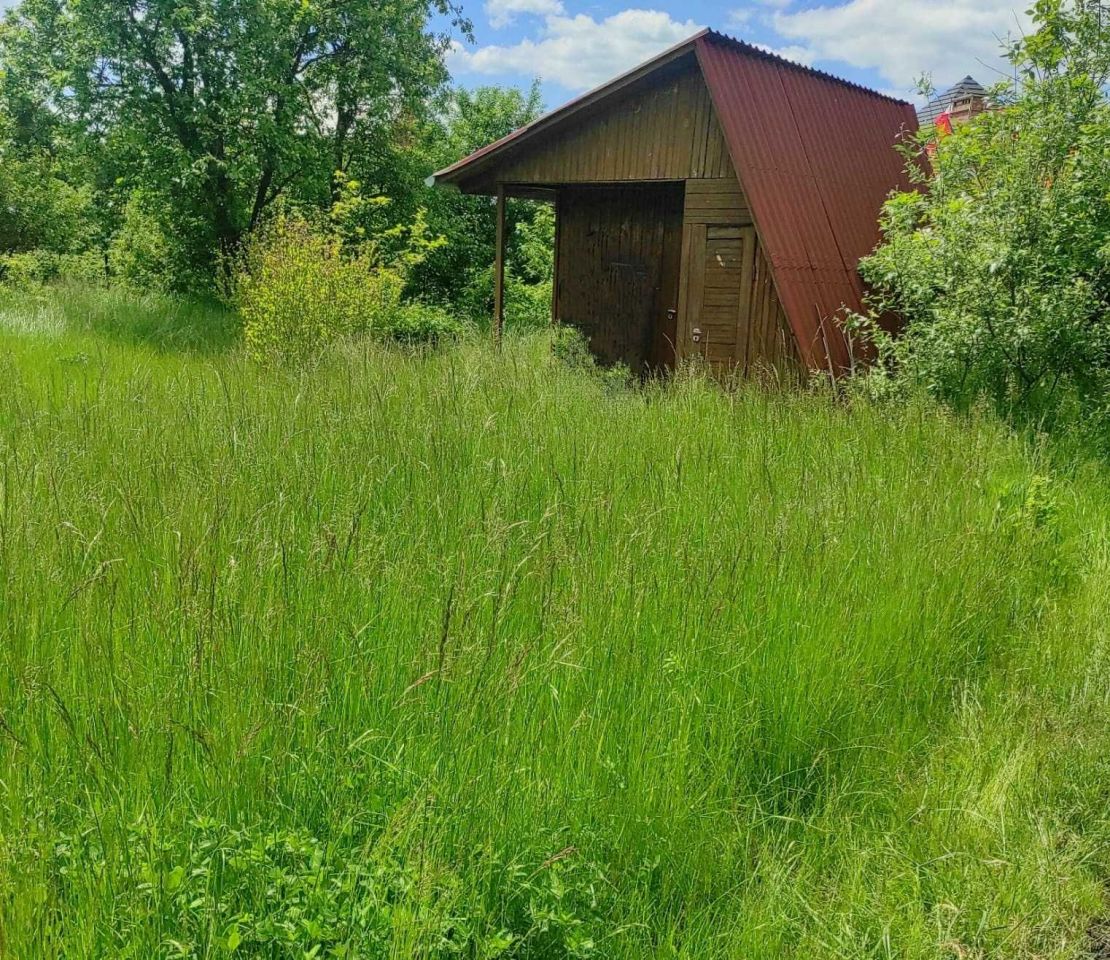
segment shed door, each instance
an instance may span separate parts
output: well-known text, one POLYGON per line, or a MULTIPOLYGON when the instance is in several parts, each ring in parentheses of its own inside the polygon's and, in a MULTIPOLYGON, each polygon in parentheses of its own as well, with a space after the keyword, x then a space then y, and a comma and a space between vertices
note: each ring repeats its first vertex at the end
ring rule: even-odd
POLYGON ((751 295, 755 265, 756 241, 754 228, 706 224, 687 224, 685 240, 688 245, 686 288, 681 311, 683 357, 702 357, 715 366, 746 366, 751 312, 751 295))
POLYGON ((589 338, 593 351, 605 362, 623 362, 638 373, 672 365, 677 332, 675 323, 682 230, 683 191, 682 184, 655 184, 648 186, 561 187, 557 207, 556 320, 578 327, 589 338))

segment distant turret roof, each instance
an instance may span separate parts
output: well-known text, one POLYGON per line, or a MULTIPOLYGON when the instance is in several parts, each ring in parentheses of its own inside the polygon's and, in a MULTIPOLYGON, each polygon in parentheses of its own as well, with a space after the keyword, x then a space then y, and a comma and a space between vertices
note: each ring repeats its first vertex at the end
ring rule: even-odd
POLYGON ((918 121, 923 126, 932 124, 943 112, 957 101, 971 97, 986 98, 987 90, 970 75, 965 77, 944 93, 932 100, 929 104, 918 111, 918 121))

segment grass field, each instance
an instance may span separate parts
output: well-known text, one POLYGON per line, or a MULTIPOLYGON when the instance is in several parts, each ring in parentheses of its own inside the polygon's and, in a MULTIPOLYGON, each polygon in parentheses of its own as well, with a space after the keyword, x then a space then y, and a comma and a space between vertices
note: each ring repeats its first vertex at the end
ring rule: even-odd
POLYGON ((1109 877, 1110 491, 1096 467, 1068 465, 1009 436, 989 418, 956 419, 925 406, 882 408, 749 387, 729 394, 696 379, 620 393, 552 361, 543 337, 511 339, 502 357, 475 343, 421 357, 367 345, 349 347, 308 372, 257 368, 242 357, 220 312, 96 292, 0 301, 0 957, 935 958, 1092 956, 1109 877))

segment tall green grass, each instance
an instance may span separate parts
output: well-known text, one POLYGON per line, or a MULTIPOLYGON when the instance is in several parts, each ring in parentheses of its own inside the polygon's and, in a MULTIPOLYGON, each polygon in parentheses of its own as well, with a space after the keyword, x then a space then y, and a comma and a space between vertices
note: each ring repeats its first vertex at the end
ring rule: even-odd
POLYGON ((127 336, 127 301, 91 304, 113 323, 60 322, 50 335, 10 320, 0 342, 0 786, 0 953, 14 957, 803 957, 1082 956, 1105 876, 1106 702, 1106 495, 1100 476, 1062 473, 986 419, 954 419, 926 407, 887 409, 751 388, 728 393, 695 379, 622 393, 554 364, 541 337, 511 341, 501 357, 476 344, 422 357, 355 345, 307 371, 256 368, 234 350, 173 352, 158 338, 127 336))

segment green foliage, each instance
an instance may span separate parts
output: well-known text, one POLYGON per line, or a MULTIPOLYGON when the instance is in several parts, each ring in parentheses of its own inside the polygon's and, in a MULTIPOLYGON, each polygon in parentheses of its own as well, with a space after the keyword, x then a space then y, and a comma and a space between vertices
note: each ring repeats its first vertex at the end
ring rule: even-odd
POLYGON ((449 0, 405 0, 387 5, 330 3, 316 0, 108 0, 91 4, 73 0, 24 0, 10 11, 0 35, 0 67, 9 80, 0 86, 13 139, 73 144, 73 154, 86 160, 85 176, 123 208, 137 190, 145 215, 138 240, 124 240, 142 273, 144 259, 172 270, 170 286, 212 284, 220 268, 278 198, 326 210, 337 197, 336 171, 351 172, 380 188, 402 182, 409 175, 402 159, 447 77, 442 61, 450 38, 431 27, 432 16, 466 35, 470 27, 449 0), (150 254, 160 241, 174 249, 166 262, 150 254), (153 228, 164 234, 159 242, 148 236, 153 228))
POLYGON ((319 357, 326 347, 346 337, 389 329, 399 310, 405 277, 399 268, 384 265, 370 248, 347 254, 339 237, 298 217, 280 216, 256 234, 246 249, 237 272, 234 297, 242 318, 247 351, 258 360, 284 360, 298 362, 319 357))
POLYGON ((446 245, 446 237, 430 232, 426 210, 421 208, 416 209, 408 222, 394 223, 380 215, 391 208, 393 202, 385 196, 364 196, 361 183, 355 180, 343 180, 338 189, 338 198, 329 211, 330 229, 337 234, 346 250, 357 254, 371 248, 375 257, 392 265, 407 276, 431 255, 446 245))
MULTIPOLYGON (((419 873, 419 864, 398 862, 387 849, 369 846, 366 858, 344 859, 333 844, 325 843, 305 831, 283 830, 264 832, 232 828, 204 818, 188 824, 167 837, 141 823, 131 830, 128 843, 147 854, 130 908, 137 920, 156 921, 172 932, 170 956, 191 956, 202 945, 240 955, 361 957, 388 954, 396 928, 408 919, 431 945, 429 956, 449 957, 465 950, 486 957, 487 938, 467 927, 465 905, 456 903, 458 885, 447 871, 419 873)), ((81 866, 80 842, 63 844, 66 858, 81 866)))
MULTIPOLYGON (((490 197, 467 195, 437 188, 426 191, 421 203, 427 207, 430 230, 447 241, 413 272, 409 286, 423 298, 453 306, 476 322, 488 323, 492 308, 492 266, 494 258, 495 208, 490 197)), ((430 139, 423 176, 449 164, 537 118, 542 110, 539 88, 535 83, 529 93, 492 87, 452 91, 430 139)), ((536 259, 550 258, 550 236, 547 225, 553 221, 547 205, 511 199, 507 205, 508 255, 507 314, 514 317, 512 285, 519 280, 524 286, 542 284, 544 278, 535 274, 536 259), (538 227, 528 229, 534 220, 538 227)), ((531 306, 521 303, 523 317, 532 317, 531 306)))
MULTIPOLYGON (((470 28, 451 0, 409 0, 383 8, 285 0, 266 6, 251 0, 116 0, 92 5, 71 0, 21 0, 0 26, 0 202, 14 215, 0 223, 0 252, 44 249, 55 252, 109 251, 113 275, 142 289, 209 294, 224 287, 242 240, 265 221, 276 202, 311 219, 328 213, 348 249, 372 237, 382 256, 391 261, 413 249, 412 225, 426 225, 431 243, 407 272, 407 297, 457 310, 489 294, 488 267, 493 257, 493 209, 489 199, 450 194, 423 186, 429 172, 535 118, 540 110, 538 85, 526 94, 513 90, 446 91, 443 57, 451 39, 431 22, 468 37, 470 28)), ((524 266, 515 313, 530 322, 545 296, 531 266, 524 266)), ((538 207, 514 201, 508 215, 514 249, 517 223, 530 224, 538 207)), ((485 306, 472 315, 489 318, 485 306)))
POLYGON ((1110 17, 1104 4, 1072 4, 1043 0, 1034 7, 1038 28, 1011 53, 1022 80, 1016 92, 1003 86, 994 92, 999 107, 941 139, 924 190, 895 196, 886 205, 882 219, 884 243, 861 267, 873 290, 875 312, 893 311, 906 323, 903 335, 894 339, 871 327, 889 366, 878 375, 885 389, 918 386, 964 410, 983 397, 1012 422, 1036 426, 1078 425, 1110 440, 1110 167, 1110 108, 1104 90, 1110 71, 1110 35, 1103 25, 1110 17))
POLYGON ((203 222, 183 220, 172 221, 173 209, 165 207, 159 195, 135 189, 127 199, 117 228, 109 244, 109 262, 113 278, 142 290, 186 293, 210 288, 212 279, 209 273, 209 248, 204 239, 207 235, 203 222))
POLYGON ((32 287, 63 280, 94 284, 104 282, 107 276, 103 257, 95 252, 79 254, 60 254, 41 249, 0 256, 0 284, 18 287, 32 287))
POLYGON ((22 158, 4 144, 0 135, 0 229, 0 254, 17 253, 40 250, 55 254, 77 253, 87 249, 93 239, 90 192, 87 187, 74 187, 61 178, 50 159, 44 155, 22 158))
POLYGON ((553 263, 552 252, 555 234, 555 214, 553 204, 536 204, 530 219, 523 219, 515 225, 516 248, 515 265, 522 280, 529 284, 550 284, 553 279, 553 263))
MULTIPOLYGON (((506 328, 512 330, 535 330, 550 327, 552 320, 551 310, 552 290, 550 280, 532 282, 522 279, 512 264, 506 264, 504 284, 504 307, 506 328)), ((493 312, 493 265, 472 269, 465 283, 453 298, 452 306, 472 324, 483 327, 489 326, 493 312)))
POLYGON ((464 326, 445 309, 420 302, 403 302, 407 274, 443 242, 428 236, 425 218, 419 212, 413 224, 389 229, 371 240, 366 238, 363 217, 368 205, 354 195, 334 210, 331 223, 313 223, 301 216, 281 214, 255 234, 236 267, 232 295, 241 315, 247 351, 256 359, 301 362, 317 359, 331 345, 354 336, 371 334, 409 345, 432 344, 460 337, 464 326))
POLYGON ((556 360, 574 370, 589 370, 596 367, 596 359, 589 346, 588 340, 578 329, 570 326, 561 325, 556 328, 552 343, 552 354, 556 360))
POLYGON ((387 336, 399 343, 411 346, 428 345, 435 345, 462 337, 466 330, 465 325, 447 310, 439 306, 417 302, 402 303, 389 321, 386 331, 387 336))
POLYGON ((552 355, 557 362, 576 372, 587 374, 595 378, 609 391, 619 391, 633 385, 635 379, 631 370, 623 362, 605 366, 599 365, 587 338, 577 329, 570 326, 560 325, 556 327, 552 341, 552 355))
MULTIPOLYGON (((551 324, 554 230, 554 209, 550 204, 532 203, 517 211, 520 216, 512 226, 508 241, 504 287, 506 328, 513 330, 543 329, 551 324)), ((490 259, 471 266, 466 282, 453 297, 453 303, 461 314, 477 325, 488 324, 493 312, 493 250, 487 251, 490 259)))

